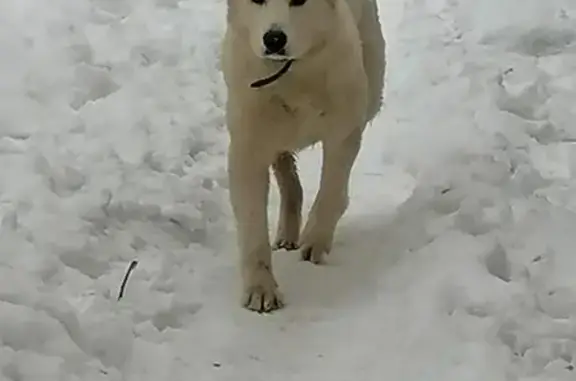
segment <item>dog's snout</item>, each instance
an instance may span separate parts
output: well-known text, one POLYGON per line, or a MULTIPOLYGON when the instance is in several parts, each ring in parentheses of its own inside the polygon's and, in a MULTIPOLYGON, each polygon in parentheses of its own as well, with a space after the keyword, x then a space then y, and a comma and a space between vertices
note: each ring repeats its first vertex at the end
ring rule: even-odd
POLYGON ((287 38, 286 34, 282 31, 277 29, 271 29, 264 34, 263 38, 263 42, 266 49, 266 54, 283 54, 287 43, 287 38))

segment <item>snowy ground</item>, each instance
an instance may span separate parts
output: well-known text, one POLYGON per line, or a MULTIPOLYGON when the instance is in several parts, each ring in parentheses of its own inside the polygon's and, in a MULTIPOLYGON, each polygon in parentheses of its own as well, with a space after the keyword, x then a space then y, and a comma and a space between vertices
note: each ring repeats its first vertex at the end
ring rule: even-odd
MULTIPOLYGON (((253 381, 262 380, 535 381, 576 379, 576 195, 576 5, 573 0, 380 0, 389 46, 387 106, 369 131, 354 174, 352 205, 338 230, 336 246, 325 268, 298 262, 296 256, 279 251, 275 256, 277 275, 288 304, 283 311, 263 317, 238 308, 236 259, 224 168, 226 136, 223 120, 224 87, 218 68, 218 51, 225 13, 223 0, 52 0, 41 7, 36 0, 2 0, 0 10, 0 380, 253 381), (116 302, 119 285, 131 259, 139 259, 122 301, 116 302)), ((317 151, 308 151, 300 159, 309 206, 315 190, 319 166, 317 151)), ((278 195, 272 193, 272 216, 278 195)))

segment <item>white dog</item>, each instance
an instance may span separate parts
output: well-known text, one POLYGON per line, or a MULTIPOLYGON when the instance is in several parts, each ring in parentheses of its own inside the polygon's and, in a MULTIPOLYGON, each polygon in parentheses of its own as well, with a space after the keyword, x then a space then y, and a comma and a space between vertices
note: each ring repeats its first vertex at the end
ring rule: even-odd
POLYGON ((227 120, 230 137, 228 164, 231 202, 236 221, 243 279, 243 305, 250 310, 268 312, 282 307, 283 303, 272 269, 271 252, 273 248, 291 250, 300 249, 303 259, 319 264, 331 248, 335 229, 348 204, 348 184, 352 167, 360 148, 363 131, 381 108, 385 66, 385 44, 378 16, 376 0, 228 0, 227 30, 223 43, 223 72, 228 91, 227 120), (294 153, 317 142, 322 142, 323 158, 320 187, 302 234, 300 234, 302 190, 294 159, 294 153), (268 230, 267 207, 270 165, 274 171, 281 195, 280 215, 275 245, 271 247, 268 230))

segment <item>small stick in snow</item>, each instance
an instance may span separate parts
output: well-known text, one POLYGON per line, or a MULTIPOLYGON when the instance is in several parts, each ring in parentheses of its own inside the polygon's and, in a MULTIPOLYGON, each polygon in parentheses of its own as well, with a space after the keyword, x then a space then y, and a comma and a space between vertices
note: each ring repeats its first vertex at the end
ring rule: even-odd
POLYGON ((124 294, 126 285, 129 277, 132 272, 137 266, 138 262, 136 260, 132 260, 127 270, 122 282, 117 300, 120 301, 124 294))

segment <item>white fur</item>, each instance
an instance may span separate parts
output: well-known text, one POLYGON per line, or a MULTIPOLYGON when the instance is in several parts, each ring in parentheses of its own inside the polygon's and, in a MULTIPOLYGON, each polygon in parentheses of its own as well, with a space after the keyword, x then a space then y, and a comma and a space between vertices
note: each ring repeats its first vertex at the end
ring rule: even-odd
POLYGON ((275 247, 293 249, 298 245, 304 259, 320 264, 324 254, 330 251, 336 225, 347 207, 350 172, 359 150, 363 131, 381 107, 385 65, 385 47, 375 1, 369 0, 309 0, 300 7, 290 6, 290 0, 268 0, 261 6, 249 0, 228 0, 228 25, 223 44, 223 71, 228 91, 227 118, 230 140, 228 168, 231 200, 236 222, 243 278, 243 303, 246 308, 262 312, 280 308, 283 302, 272 271, 271 246, 268 234, 267 199, 269 188, 269 169, 272 165, 281 193, 281 208, 275 247), (297 151, 321 141, 323 149, 323 162, 320 187, 304 229, 300 234, 302 191, 293 156, 297 151), (252 82, 273 75, 284 64, 265 57, 262 37, 269 28, 281 29, 287 36, 286 56, 296 59, 288 73, 268 86, 257 89, 249 87, 252 82))

